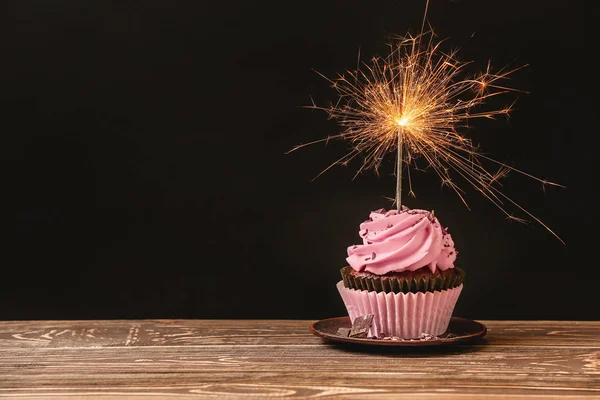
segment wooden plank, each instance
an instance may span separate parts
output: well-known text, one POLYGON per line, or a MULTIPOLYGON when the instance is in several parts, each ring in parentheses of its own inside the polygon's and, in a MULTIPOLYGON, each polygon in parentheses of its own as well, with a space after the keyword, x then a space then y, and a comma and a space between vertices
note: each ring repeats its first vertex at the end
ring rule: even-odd
POLYGON ((251 372, 258 377, 265 377, 284 382, 293 375, 295 381, 318 379, 330 380, 329 374, 359 382, 383 383, 393 376, 409 375, 414 380, 427 379, 444 380, 450 374, 455 382, 472 382, 480 380, 486 382, 507 380, 506 384, 526 380, 533 386, 541 384, 550 387, 561 387, 568 381, 573 388, 600 388, 600 382, 587 379, 600 372, 594 361, 600 352, 590 352, 584 349, 559 348, 545 351, 541 354, 536 349, 520 348, 499 348, 457 349, 450 353, 437 354, 433 352, 404 354, 400 353, 369 354, 329 347, 321 349, 303 347, 277 346, 241 350, 236 347, 203 347, 195 346, 190 348, 141 347, 124 350, 116 348, 37 349, 33 352, 29 349, 5 350, 0 356, 0 374, 3 378, 3 384, 14 379, 23 382, 28 380, 27 376, 35 375, 31 381, 40 381, 39 371, 48 379, 68 377, 86 382, 104 374, 117 374, 112 378, 116 382, 127 378, 124 374, 175 374, 209 375, 218 381, 225 380, 236 374, 242 376, 251 372), (551 382, 542 382, 546 377, 552 377, 551 382), (353 366, 359 356, 361 365, 353 366))
MULTIPOLYGON (((34 321, 0 322, 0 348, 16 346, 37 347, 61 347, 84 346, 104 347, 121 346, 157 346, 215 345, 230 344, 242 345, 277 344, 320 344, 321 340, 309 333, 308 328, 312 321, 278 320, 269 321, 251 320, 236 321, 228 320, 144 320, 130 321, 116 320, 114 321, 34 321)), ((485 345, 505 345, 554 346, 558 345, 600 347, 600 322, 586 321, 482 321, 489 328, 485 345)))
POLYGON ((408 394, 416 398, 552 398, 600 398, 600 322, 515 322, 484 321, 490 330, 487 339, 474 344, 426 349, 383 349, 339 347, 325 343, 308 332, 309 321, 258 321, 141 320, 137 321, 22 321, 0 322, 0 397, 17 398, 90 398, 104 395, 125 398, 151 398, 209 396, 224 398, 242 396, 308 398, 326 396, 355 396, 359 398, 391 398, 408 394))

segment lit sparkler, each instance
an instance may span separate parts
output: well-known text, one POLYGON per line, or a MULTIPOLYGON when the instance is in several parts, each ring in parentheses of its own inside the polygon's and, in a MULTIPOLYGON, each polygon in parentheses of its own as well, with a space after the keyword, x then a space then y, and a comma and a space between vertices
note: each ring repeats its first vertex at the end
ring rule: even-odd
POLYGON ((489 62, 485 71, 478 76, 465 79, 465 66, 470 64, 457 60, 455 50, 445 54, 441 49, 442 41, 436 41, 432 30, 425 32, 416 35, 397 39, 390 45, 387 57, 375 57, 368 63, 362 63, 358 68, 332 80, 326 78, 339 95, 338 102, 330 107, 320 107, 314 104, 309 107, 325 111, 344 129, 339 134, 295 147, 293 151, 305 146, 338 138, 348 140, 353 148, 350 152, 330 165, 320 175, 335 165, 345 165, 360 154, 364 158, 357 174, 366 169, 378 170, 385 155, 393 151, 397 151, 397 183, 395 203, 401 209, 403 165, 407 166, 409 192, 413 197, 409 165, 417 166, 417 159, 424 159, 427 165, 437 173, 443 184, 453 189, 468 208, 465 193, 456 182, 461 180, 472 186, 501 210, 508 218, 523 222, 527 220, 509 214, 506 205, 512 205, 537 222, 562 241, 548 226, 510 198, 499 189, 499 180, 509 172, 514 171, 547 185, 562 186, 534 176, 481 154, 470 140, 460 133, 472 118, 493 118, 499 115, 508 115, 512 106, 499 109, 478 111, 478 107, 491 98, 515 90, 500 84, 517 69, 492 72, 489 62), (497 172, 490 172, 483 162, 498 166, 497 172))

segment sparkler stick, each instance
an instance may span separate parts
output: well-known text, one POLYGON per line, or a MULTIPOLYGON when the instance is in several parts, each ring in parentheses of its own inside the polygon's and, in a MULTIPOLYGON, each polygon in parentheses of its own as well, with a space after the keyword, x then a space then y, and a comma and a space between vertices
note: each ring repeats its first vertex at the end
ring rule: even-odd
POLYGON ((401 121, 397 121, 400 126, 398 130, 397 153, 397 169, 396 176, 397 180, 396 185, 396 204, 398 211, 401 211, 402 205, 401 200, 402 202, 402 171, 403 163, 402 144, 404 132, 401 121))

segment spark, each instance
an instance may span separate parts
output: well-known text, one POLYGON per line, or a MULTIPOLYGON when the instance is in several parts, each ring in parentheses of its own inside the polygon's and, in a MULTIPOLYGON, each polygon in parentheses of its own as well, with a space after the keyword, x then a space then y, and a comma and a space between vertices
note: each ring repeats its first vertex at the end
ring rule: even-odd
POLYGON ((398 125, 402 127, 406 125, 408 122, 409 121, 408 118, 404 117, 401 118, 397 120, 398 125))
MULTIPOLYGON (((459 185, 468 184, 495 205, 510 219, 522 222, 523 218, 516 217, 507 211, 508 207, 515 208, 545 228, 562 242, 559 236, 540 220, 522 207, 500 190, 502 179, 510 172, 516 172, 547 185, 562 186, 542 179, 483 155, 463 133, 471 120, 481 118, 494 119, 498 116, 509 114, 514 104, 502 108, 480 110, 489 99, 510 92, 520 92, 502 83, 514 72, 525 66, 493 72, 489 62, 484 73, 470 77, 465 70, 470 63, 459 61, 456 51, 442 52, 443 41, 436 41, 435 32, 431 29, 416 36, 396 37, 389 45, 389 54, 384 57, 374 57, 368 62, 361 62, 357 68, 330 79, 321 74, 337 92, 338 101, 328 107, 321 107, 314 104, 308 107, 326 111, 330 119, 335 119, 342 129, 340 134, 294 147, 290 152, 309 145, 334 139, 348 140, 352 150, 323 170, 320 175, 335 165, 346 165, 360 154, 364 160, 355 175, 369 169, 377 172, 386 154, 396 151, 398 155, 398 166, 418 168, 421 163, 435 171, 444 186, 451 188, 469 209, 465 192, 459 185), (490 164, 496 166, 491 173, 490 164)), ((402 168, 397 168, 398 184, 401 185, 402 168)), ((415 194, 409 177, 409 194, 415 194)))

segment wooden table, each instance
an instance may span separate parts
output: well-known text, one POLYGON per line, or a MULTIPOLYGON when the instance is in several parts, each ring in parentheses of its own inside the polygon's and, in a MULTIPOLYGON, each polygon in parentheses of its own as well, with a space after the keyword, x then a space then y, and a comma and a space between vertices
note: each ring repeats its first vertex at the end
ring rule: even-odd
POLYGON ((315 397, 396 398, 400 395, 430 399, 475 398, 600 398, 600 322, 546 322, 482 321, 489 329, 487 337, 474 343, 435 348, 371 349, 333 346, 308 332, 311 321, 205 320, 135 320, 131 321, 54 321, 0 322, 0 397, 27 399, 110 397, 150 399, 154 398, 193 397, 237 398, 242 396, 311 398, 315 397))

